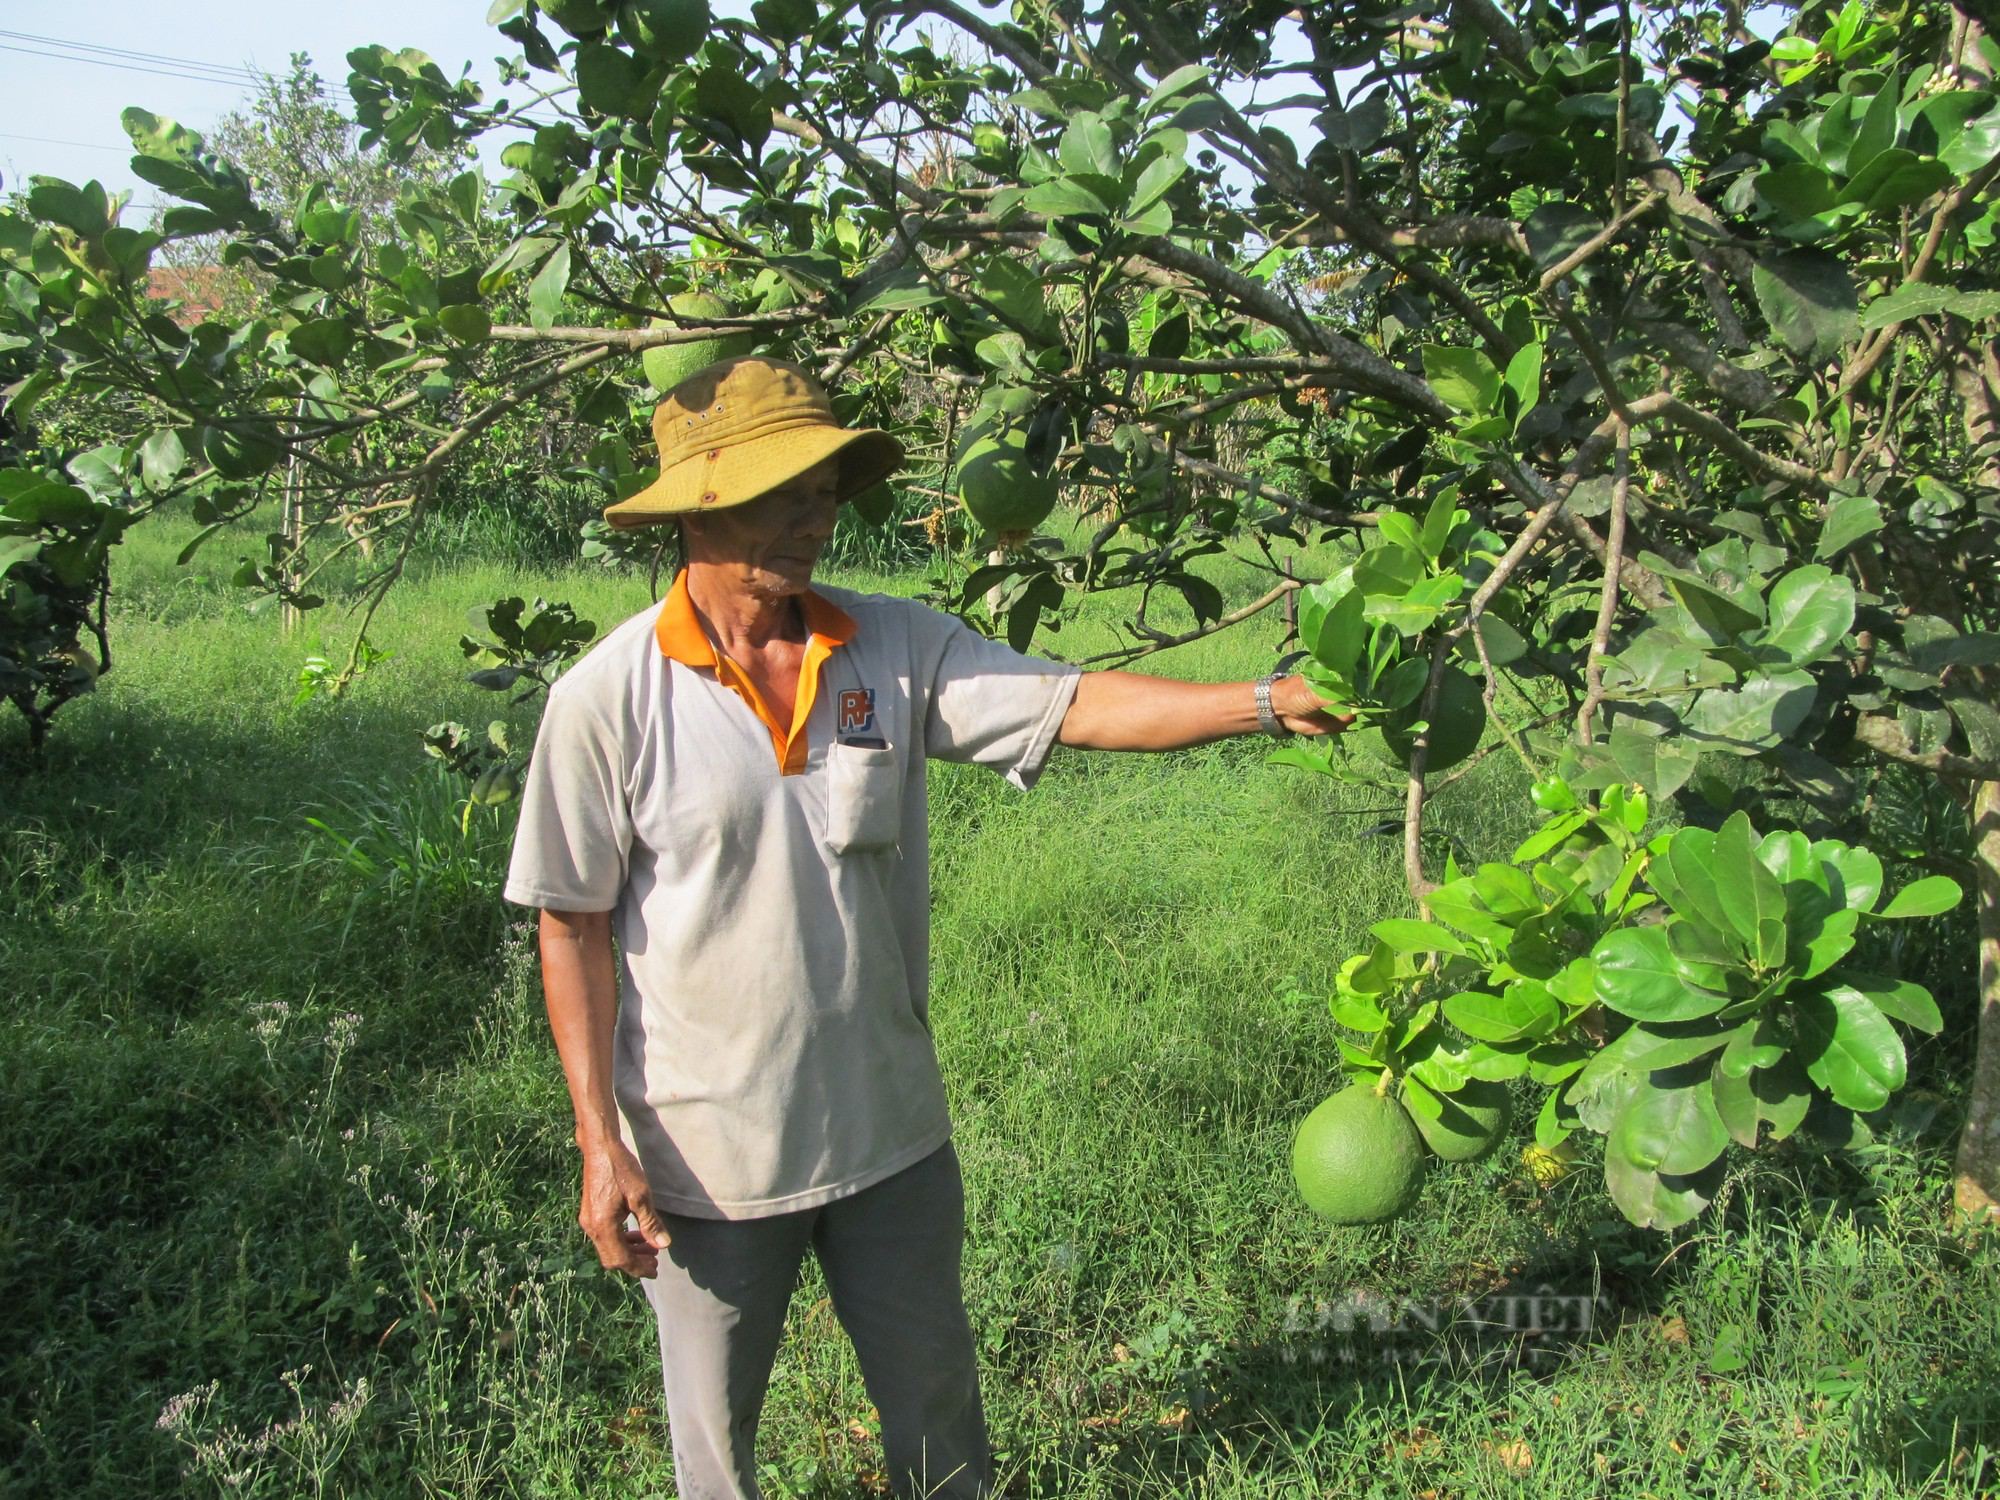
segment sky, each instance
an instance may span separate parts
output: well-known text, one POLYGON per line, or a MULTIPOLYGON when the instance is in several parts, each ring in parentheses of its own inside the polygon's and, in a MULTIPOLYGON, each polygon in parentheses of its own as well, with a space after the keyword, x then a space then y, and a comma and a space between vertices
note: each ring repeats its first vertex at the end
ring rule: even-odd
POLYGON ((255 91, 247 73, 222 82, 187 76, 250 69, 284 75, 292 52, 305 51, 339 100, 346 101, 347 51, 371 43, 425 50, 454 78, 467 62, 492 95, 498 75, 493 56, 517 49, 485 25, 486 0, 337 0, 308 5, 292 0, 177 0, 172 6, 129 0, 66 0, 61 4, 0 1, 0 189, 24 187, 29 174, 49 174, 80 183, 95 176, 108 190, 134 189, 138 205, 150 204, 155 190, 130 175, 131 148, 118 119, 124 107, 136 104, 201 131, 255 91), (79 46, 141 56, 81 53, 79 46))
MULTIPOLYGON (((25 187, 30 174, 54 175, 79 184, 95 177, 110 191, 131 190, 138 219, 153 205, 158 191, 130 174, 131 147, 119 122, 122 109, 135 104, 202 132, 255 91, 250 70, 284 75, 292 52, 306 52, 334 95, 345 106, 348 50, 372 43, 421 49, 455 79, 466 64, 492 97, 498 93, 495 57, 517 49, 484 23, 488 0, 336 0, 309 5, 292 0, 177 0, 172 7, 142 0, 67 0, 61 4, 0 0, 0 193, 25 187)), ((1310 111, 1284 111, 1263 120, 1309 140, 1310 111)), ((741 14, 748 0, 721 0, 716 9, 741 14)), ((497 175, 497 161, 488 160, 488 176, 497 175)), ((497 141, 481 153, 497 157, 497 141)))

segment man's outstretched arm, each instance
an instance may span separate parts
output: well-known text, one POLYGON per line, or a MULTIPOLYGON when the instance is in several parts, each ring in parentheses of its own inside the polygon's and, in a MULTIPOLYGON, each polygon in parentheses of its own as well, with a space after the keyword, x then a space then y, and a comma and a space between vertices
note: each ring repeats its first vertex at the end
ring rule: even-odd
POLYGON ((575 1136, 584 1164, 579 1224, 595 1245, 603 1266, 648 1279, 658 1272, 658 1253, 670 1239, 652 1204, 643 1168, 621 1138, 613 1081, 613 1048, 618 998, 610 912, 564 912, 544 909, 540 916, 539 937, 544 993, 551 1027, 564 1070, 575 1114, 575 1136), (627 1215, 636 1220, 637 1229, 626 1228, 627 1215))
MULTIPOLYGON (((1104 671, 1084 673, 1058 732, 1059 743, 1075 747, 1102 750, 1157 751, 1184 748, 1260 729, 1252 683, 1196 684, 1131 672, 1104 671)), ((1280 723, 1298 734, 1317 735, 1342 732, 1352 720, 1349 716, 1331 714, 1301 677, 1285 677, 1272 684, 1272 707, 1280 723)))

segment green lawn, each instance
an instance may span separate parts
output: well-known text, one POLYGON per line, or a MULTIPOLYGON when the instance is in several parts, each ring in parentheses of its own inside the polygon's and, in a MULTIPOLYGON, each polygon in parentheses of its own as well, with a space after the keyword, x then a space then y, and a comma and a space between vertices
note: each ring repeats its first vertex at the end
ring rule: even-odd
MULTIPOLYGON (((1995 1483, 2000 1434, 2000 1255, 1953 1236, 1943 1216, 1960 1042, 1916 1049, 1910 1127, 1897 1142, 1827 1164, 1782 1148, 1742 1162, 1723 1209, 1673 1239, 1624 1226, 1589 1169, 1543 1188, 1518 1167, 1519 1136, 1484 1164, 1434 1172, 1413 1214, 1386 1228, 1328 1228, 1296 1202, 1285 1161, 1290 1128, 1336 1084, 1326 989, 1372 919, 1406 910, 1396 841, 1366 834, 1389 799, 1265 766, 1254 743, 1161 757, 1059 756, 1028 796, 983 773, 934 766, 935 1020, 972 1202, 967 1281, 1008 1494, 1052 1496, 1972 1495, 1995 1483)), ((394 653, 340 700, 292 700, 328 610, 291 636, 201 572, 172 566, 181 539, 169 524, 136 532, 120 581, 116 671, 58 719, 45 770, 0 769, 0 961, 14 1001, 0 1025, 0 1495, 671 1495, 651 1326, 641 1297, 599 1270, 575 1226, 567 1099, 544 1025, 526 924, 491 897, 506 826, 487 820, 462 842, 445 789, 426 774, 415 731, 442 718, 484 724, 502 700, 466 685, 455 642, 466 608, 507 592, 565 598, 606 627, 647 602, 644 580, 477 565, 427 573, 390 599, 372 635, 394 653), (306 817, 395 849, 420 884, 356 871, 306 817)), ((877 1459, 854 1361, 810 1277, 797 1299, 763 1428, 769 1494, 851 1495, 877 1459)), ((1518 768, 1495 756, 1441 798, 1438 823, 1465 859, 1504 856, 1528 825, 1518 768)), ((1275 614, 1158 661, 1180 675, 1221 680, 1262 671, 1278 633, 1275 614)), ((1114 639, 1096 610, 1050 642, 1080 656, 1114 639)), ((1262 589, 1248 569, 1215 570, 1233 602, 1262 589)), ((920 580, 835 580, 911 592, 920 580)))

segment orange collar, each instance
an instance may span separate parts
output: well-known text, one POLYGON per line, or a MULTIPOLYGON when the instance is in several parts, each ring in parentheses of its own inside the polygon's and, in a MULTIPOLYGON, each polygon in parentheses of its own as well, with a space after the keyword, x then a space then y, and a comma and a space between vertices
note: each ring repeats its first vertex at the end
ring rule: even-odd
POLYGON ((820 666, 835 647, 846 644, 855 634, 856 623, 846 612, 809 589, 800 598, 803 621, 811 633, 800 672, 792 725, 782 727, 749 678, 730 660, 718 653, 700 623, 687 590, 685 570, 678 575, 657 619, 655 636, 662 654, 689 667, 713 670, 719 683, 737 693, 769 731, 782 775, 798 774, 804 770, 808 746, 805 730, 817 693, 820 666))

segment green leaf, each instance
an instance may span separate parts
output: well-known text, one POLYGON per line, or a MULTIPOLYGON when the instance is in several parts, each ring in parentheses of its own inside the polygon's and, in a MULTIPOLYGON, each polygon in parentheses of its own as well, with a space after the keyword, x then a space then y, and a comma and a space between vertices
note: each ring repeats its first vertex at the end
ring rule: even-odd
POLYGON ((1370 547, 1362 553, 1353 566, 1351 577, 1356 590, 1367 596, 1400 599, 1422 582, 1425 576, 1424 560, 1409 549, 1392 545, 1370 547))
POLYGON ((1646 1087, 1639 1090, 1621 1113, 1607 1140, 1607 1159, 1615 1154, 1639 1169, 1685 1176, 1705 1168, 1721 1154, 1728 1142, 1728 1132, 1717 1111, 1709 1081, 1704 1079, 1691 1086, 1679 1088, 1646 1087))
POLYGON ((1883 528, 1886 523, 1879 504, 1872 496, 1855 494, 1838 496, 1829 505, 1814 556, 1823 561, 1832 559, 1859 540, 1883 528))
POLYGON ((1834 208, 1839 200, 1833 177, 1815 163, 1799 161, 1759 172, 1754 181, 1755 194, 1774 209, 1782 220, 1795 222, 1809 220, 1834 208))
POLYGON ((1862 914, 1856 911, 1844 909, 1827 915, 1805 941, 1803 954, 1794 954, 1795 960, 1802 960, 1798 968, 1799 978, 1812 979, 1826 971, 1853 949, 1856 931, 1862 914))
POLYGON ((1131 215, 1141 214, 1162 200, 1187 171, 1187 163, 1182 157, 1162 154, 1151 161, 1140 171, 1126 206, 1126 212, 1131 215))
POLYGON ((1867 169, 1852 179, 1841 193, 1842 204, 1860 204, 1869 213, 1884 213, 1921 202, 1946 188, 1952 181, 1951 171, 1941 161, 1921 159, 1908 151, 1897 149, 1883 153, 1872 161, 1867 169))
POLYGON ((1516 396, 1519 414, 1523 415, 1539 401, 1543 363, 1543 347, 1538 342, 1522 346, 1511 359, 1504 375, 1505 386, 1516 396))
POLYGON ((538 331, 545 333, 553 326, 568 286, 571 272, 571 252, 568 243, 558 245, 530 284, 528 295, 531 325, 538 331))
POLYGON ((1743 755, 1770 747, 1791 736, 1809 715, 1817 692, 1812 678, 1800 671, 1752 679, 1739 689, 1711 689, 1701 694, 1685 721, 1689 733, 1720 742, 1716 747, 1743 755))
POLYGON ((1823 840, 1812 844, 1810 854, 1838 876, 1840 893, 1847 908, 1865 912, 1871 910, 1883 887, 1884 875, 1880 859, 1867 849, 1851 847, 1833 840, 1823 840))
POLYGON ((1270 751, 1265 758, 1265 764, 1287 766, 1342 778, 1343 770, 1337 769, 1333 753, 1315 743, 1281 745, 1270 751))
POLYGON ((1378 516, 1377 527, 1384 541, 1418 553, 1422 551, 1417 525, 1411 517, 1397 511, 1384 511, 1378 516))
POLYGON ((1853 971, 1848 971, 1853 985, 1889 1018, 1933 1035, 1942 1031, 1943 1018, 1935 1000, 1926 988, 1913 982, 1853 971))
POLYGON ((1752 1076, 1752 1086, 1758 1097, 1760 1118, 1772 1125, 1772 1137, 1780 1141, 1791 1135, 1803 1121, 1812 1103, 1813 1093, 1797 1059, 1789 1054, 1777 1063, 1760 1069, 1752 1076))
POLYGON ((70 229, 85 239, 94 240, 102 236, 109 224, 109 201, 101 184, 93 180, 81 187, 53 178, 36 178, 26 197, 29 213, 38 219, 70 229))
POLYGON ((1655 803, 1666 801, 1692 777, 1698 761, 1698 752, 1677 736, 1645 733, 1622 717, 1615 725, 1607 743, 1608 752, 1620 775, 1627 781, 1641 786, 1655 803))
POLYGON ((1579 810, 1554 816, 1546 821, 1542 827, 1516 847, 1510 857, 1510 862, 1517 865, 1526 865, 1538 860, 1561 845, 1589 820, 1590 815, 1587 811, 1579 810))
MULTIPOLYGON (((1764 624, 1764 600, 1760 590, 1739 586, 1728 592, 1715 580, 1678 569, 1653 553, 1643 553, 1640 560, 1660 576, 1694 625, 1715 646, 1733 645, 1739 635, 1764 624)), ((1660 645, 1671 645, 1671 634, 1657 629, 1645 632, 1639 639, 1667 635, 1660 645)), ((1627 648, 1626 656, 1631 657, 1633 648, 1627 648)))
MULTIPOLYGON (((1731 915, 1724 908, 1714 874, 1716 834, 1703 828, 1685 828, 1675 833, 1653 864, 1653 884, 1671 908, 1688 920, 1696 921, 1721 934, 1739 931, 1731 915)), ((1754 937, 1754 927, 1748 935, 1754 937)))
POLYGON ((1933 875, 1918 880, 1900 890, 1880 912, 1873 914, 1880 919, 1900 919, 1933 916, 1955 908, 1963 896, 1958 883, 1944 875, 1933 875))
POLYGON ((1760 1116, 1750 1070, 1746 1069, 1740 1076, 1726 1072, 1723 1059, 1718 1059, 1710 1078, 1711 1096, 1718 1116, 1731 1138, 1748 1150, 1756 1147, 1760 1116))
POLYGON ((1370 151, 1386 132, 1390 123, 1388 101, 1379 89, 1365 99, 1346 108, 1331 106, 1322 113, 1319 122, 1326 142, 1339 150, 1370 151))
POLYGON ((1872 99, 1846 156, 1845 169, 1850 178, 1862 173, 1878 157, 1894 146, 1898 135, 1898 110, 1901 80, 1893 71, 1872 99))
MULTIPOLYGON (((1427 561, 1435 562, 1442 553, 1458 514, 1456 507, 1457 496, 1454 488, 1446 488, 1437 495, 1427 509, 1420 529, 1419 550, 1427 561)), ((1481 617, 1483 623, 1498 620, 1498 616, 1488 614, 1481 617)), ((1489 639, 1489 651, 1495 644, 1489 639)))
POLYGON ((1071 174, 1087 173, 1110 177, 1118 177, 1119 168, 1111 129, 1098 114, 1083 112, 1073 117, 1061 136, 1057 154, 1064 169, 1071 174))
POLYGON ((1822 992, 1804 995, 1796 1002, 1799 1054, 1808 1076, 1844 1107, 1865 1111, 1879 1107, 1906 1081, 1906 1058, 1902 1041, 1882 1011, 1862 992, 1844 984, 1822 992))
POLYGON ((19 563, 34 557, 42 548, 42 539, 36 536, 0 538, 0 577, 4 577, 9 570, 19 563))
POLYGON ((1300 639, 1318 662, 1351 682, 1369 631, 1364 619, 1366 600, 1361 590, 1352 587, 1330 599, 1331 585, 1317 584, 1305 589, 1299 616, 1300 639))
POLYGON ((1712 1172, 1690 1177, 1669 1176, 1635 1166, 1620 1154, 1607 1153, 1605 1165, 1605 1185, 1617 1207, 1634 1225, 1665 1230, 1676 1228, 1697 1216, 1712 1199, 1715 1188, 1712 1172))
POLYGON ((1545 987, 1531 981, 1516 981, 1501 995, 1475 991, 1457 993, 1444 999, 1440 1007, 1447 1021, 1468 1036, 1488 1043, 1504 1043, 1549 1035, 1561 1021, 1561 1008, 1545 987))
POLYGON ((448 305, 440 308, 437 319, 444 332, 457 343, 468 345, 483 343, 490 337, 492 324, 490 315, 484 307, 477 304, 466 303, 448 305))
POLYGON ((33 525, 77 526, 92 520, 97 510, 96 504, 88 493, 80 487, 52 482, 43 482, 14 495, 0 511, 0 519, 33 525))
POLYGON ((1966 177, 1986 166, 2000 154, 2000 106, 1988 108, 1982 116, 1967 121, 1952 141, 1939 152, 1939 159, 1956 177, 1966 177))
POLYGON ((1853 625, 1857 595, 1851 580, 1815 563, 1792 571, 1781 577, 1768 598, 1767 625, 1755 647, 1777 653, 1793 665, 1804 665, 1819 660, 1830 645, 1842 638, 1853 625))
POLYGON ((1732 815, 1717 833, 1710 870, 1721 909, 1764 967, 1773 969, 1784 962, 1784 920, 1787 905, 1783 888, 1757 855, 1757 840, 1747 815, 1740 811, 1732 815))
POLYGON ((1872 330, 1920 317, 1935 316, 1945 311, 1959 294, 1949 287, 1930 283, 1911 283, 1902 286, 1870 303, 1862 316, 1863 330, 1872 330))
POLYGON ((1370 926, 1370 932, 1397 952, 1407 954, 1440 952, 1455 955, 1464 955, 1468 951, 1460 940, 1445 928, 1435 923, 1410 919, 1397 918, 1378 921, 1370 926))
POLYGON ((1205 64, 1191 63, 1175 69, 1159 81, 1148 94, 1142 107, 1142 113, 1150 113, 1160 104, 1204 82, 1210 75, 1210 70, 1205 64))
POLYGON ((146 157, 167 161, 188 161, 201 150, 201 137, 179 125, 170 118, 155 115, 139 107, 129 107, 121 112, 121 123, 136 150, 146 157))
POLYGON ((1187 351, 1191 337, 1191 324, 1188 315, 1182 311, 1162 320, 1154 327, 1148 342, 1147 353, 1150 358, 1173 360, 1181 358, 1187 351))
POLYGON ((976 294, 991 304, 1010 320, 1038 336, 1045 336, 1049 329, 1049 311, 1040 279, 1018 261, 995 257, 982 266, 973 284, 976 294))
POLYGON ((1729 1034, 1728 1041, 1716 1063, 1716 1069, 1721 1074, 1732 1077, 1747 1077, 1757 1069, 1774 1065, 1784 1056, 1785 1047, 1775 1023, 1768 1013, 1743 1023, 1729 1034))
POLYGON ((1458 411, 1469 414, 1482 414, 1493 409, 1502 385, 1501 373, 1484 353, 1473 349, 1427 343, 1421 351, 1426 380, 1441 401, 1458 411))
POLYGON ((1459 1055, 1457 1065, 1467 1078, 1493 1082, 1504 1082, 1526 1074, 1530 1065, 1530 1049, 1523 1045, 1502 1046, 1476 1040, 1459 1055))
POLYGON ((1111 208, 1098 193, 1072 178, 1059 178, 1033 186, 1023 199, 1023 206, 1031 212, 1047 218, 1058 218, 1082 215, 1110 216, 1111 208))
POLYGON ((181 550, 176 558, 176 566, 185 566, 191 561, 205 543, 229 524, 225 521, 216 521, 202 528, 181 550))
POLYGON ((287 336, 287 345, 296 355, 313 363, 324 366, 336 365, 344 358, 353 345, 355 333, 351 324, 337 318, 321 318, 307 321, 292 329, 287 336))
POLYGON ((168 489, 186 466, 187 457, 182 439, 174 428, 160 428, 151 433, 140 448, 142 482, 148 491, 157 494, 168 489))
POLYGON ((1858 299, 1845 264, 1826 251, 1798 250, 1761 257, 1753 266, 1752 281, 1756 300, 1775 336, 1786 349, 1813 365, 1833 358, 1859 331, 1858 299))
POLYGON ((1594 949, 1593 993, 1609 1009, 1642 1021, 1673 1021, 1693 1019, 1719 1011, 1728 1003, 1728 996, 1697 987, 1685 978, 1685 965, 1670 951, 1664 930, 1658 926, 1620 928, 1606 936, 1594 949))

